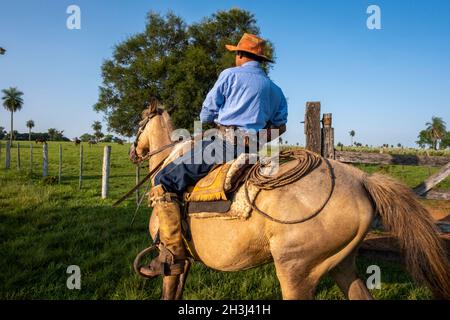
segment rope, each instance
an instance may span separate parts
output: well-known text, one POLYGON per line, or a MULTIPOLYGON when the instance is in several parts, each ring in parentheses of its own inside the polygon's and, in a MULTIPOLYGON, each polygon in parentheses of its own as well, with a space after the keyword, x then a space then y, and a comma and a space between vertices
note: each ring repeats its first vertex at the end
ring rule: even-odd
POLYGON ((273 176, 269 176, 261 174, 261 170, 265 165, 258 161, 249 171, 244 185, 244 189, 247 202, 250 204, 251 208, 268 219, 275 222, 283 224, 296 224, 304 222, 314 217, 320 213, 328 202, 334 190, 335 182, 333 171, 330 163, 327 159, 307 150, 288 150, 280 152, 279 156, 280 162, 297 161, 297 163, 294 167, 279 175, 273 176), (295 220, 281 220, 273 217, 261 210, 256 205, 256 196, 252 203, 249 197, 248 192, 248 185, 251 184, 261 190, 271 190, 294 183, 314 170, 322 163, 322 160, 325 160, 330 178, 330 189, 324 203, 316 210, 304 218, 295 220))

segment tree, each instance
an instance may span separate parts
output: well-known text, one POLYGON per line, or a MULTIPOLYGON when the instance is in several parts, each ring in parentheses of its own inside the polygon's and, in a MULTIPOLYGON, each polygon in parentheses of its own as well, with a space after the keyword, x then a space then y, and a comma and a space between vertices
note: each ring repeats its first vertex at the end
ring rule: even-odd
POLYGON ((353 139, 355 135, 355 131, 353 130, 352 129, 349 133, 349 134, 351 138, 351 146, 353 146, 353 139))
POLYGON ((64 138, 63 133, 65 131, 60 131, 54 128, 49 128, 48 131, 49 140, 56 141, 64 140, 62 139, 64 138))
MULTIPOLYGON (((98 102, 94 106, 94 110, 105 113, 108 129, 126 137, 132 137, 136 132, 141 113, 152 97, 160 100, 173 119, 175 126, 189 129, 193 128, 193 123, 198 117, 204 98, 215 82, 219 73, 224 69, 233 66, 234 55, 223 47, 228 43, 237 43, 244 32, 259 34, 255 18, 250 12, 238 9, 232 9, 228 11, 220 11, 198 23, 187 25, 182 18, 171 13, 164 16, 152 12, 148 14, 144 32, 132 36, 116 46, 112 58, 105 61, 102 66, 103 84, 100 89, 98 102)), ((273 49, 269 44, 267 55, 273 58, 273 49)))
POLYGON ((432 146, 434 150, 437 150, 437 146, 438 142, 442 140, 445 136, 447 132, 446 128, 446 124, 444 120, 442 118, 433 116, 431 122, 427 122, 426 125, 427 126, 426 130, 432 142, 432 146))
POLYGON ((114 137, 112 136, 114 135, 108 134, 107 135, 106 134, 102 140, 102 142, 108 142, 106 143, 112 142, 114 137))
POLYGON ((441 140, 440 147, 441 149, 445 149, 450 147, 450 131, 447 131, 445 137, 441 140))
POLYGON ((92 140, 94 140, 95 137, 93 135, 86 133, 80 136, 80 140, 83 142, 88 142, 92 140))
POLYGON ((13 134, 13 116, 14 112, 21 110, 21 109, 23 105, 23 92, 19 91, 16 87, 10 87, 10 88, 2 90, 3 96, 2 98, 5 109, 11 112, 10 136, 10 143, 12 146, 13 134))
POLYGON ((0 140, 2 140, 5 136, 5 128, 1 126, 0 127, 0 140))
POLYGON ((29 129, 29 141, 31 141, 31 130, 35 125, 34 121, 32 120, 28 120, 26 123, 26 125, 29 129))
POLYGON ((418 140, 416 142, 421 148, 425 148, 427 146, 436 150, 439 142, 441 148, 446 148, 447 144, 447 137, 448 133, 446 129, 446 124, 441 117, 432 117, 432 121, 426 123, 426 129, 420 131, 418 136, 418 140))
POLYGON ((94 130, 94 135, 97 143, 101 138, 105 135, 100 131, 102 130, 102 126, 100 122, 99 121, 95 121, 92 125, 92 129, 94 130))

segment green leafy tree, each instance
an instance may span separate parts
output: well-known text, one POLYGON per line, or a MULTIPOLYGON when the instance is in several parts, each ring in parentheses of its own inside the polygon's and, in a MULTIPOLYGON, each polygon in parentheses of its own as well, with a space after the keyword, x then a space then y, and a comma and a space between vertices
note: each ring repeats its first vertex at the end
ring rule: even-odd
POLYGON ((94 140, 95 137, 93 135, 86 133, 80 136, 80 140, 83 142, 88 142, 92 140, 94 140))
POLYGON ((13 134, 14 130, 13 129, 13 114, 21 109, 23 105, 23 92, 19 91, 16 87, 10 87, 10 88, 2 90, 3 95, 2 99, 3 101, 3 106, 4 106, 6 110, 10 111, 11 115, 10 132, 10 143, 12 146, 13 134))
POLYGON ((420 148, 424 148, 428 146, 432 146, 433 144, 433 142, 427 130, 422 130, 419 132, 418 139, 416 142, 416 144, 418 144, 420 148))
MULTIPOLYGON (((228 11, 220 11, 204 19, 200 22, 189 25, 179 16, 169 13, 164 16, 152 12, 148 14, 144 32, 132 36, 116 46, 112 58, 105 61, 102 67, 103 84, 100 88, 99 98, 93 110, 105 113, 108 129, 126 137, 132 137, 136 132, 141 113, 151 98, 159 99, 171 115, 176 126, 191 129, 198 115, 205 97, 214 84, 220 72, 224 69, 233 66, 235 55, 224 48, 227 43, 236 44, 244 32, 259 34, 255 18, 250 12, 238 9, 232 9, 228 11)), ((273 58, 273 47, 269 42, 267 55, 273 58)), ((268 71, 267 65, 264 70, 268 71)))
POLYGON ((26 123, 27 128, 28 126, 29 132, 29 141, 31 141, 31 132, 32 128, 36 125, 35 124, 33 120, 28 120, 26 123))
POLYGON ((102 126, 100 122, 99 121, 95 121, 92 126, 92 128, 94 131, 94 136, 97 142, 105 135, 100 131, 102 130, 102 126))
POLYGON ((5 134, 5 128, 1 126, 0 127, 0 140, 2 140, 5 136, 6 132, 5 134))
POLYGON ((102 140, 102 142, 108 142, 106 143, 112 142, 114 137, 112 136, 114 135, 108 134, 104 136, 102 140))
POLYGON ((450 148, 450 131, 447 131, 445 137, 441 140, 440 147, 442 149, 450 148))
POLYGON ((49 128, 48 131, 48 135, 50 140, 54 141, 58 141, 63 139, 63 131, 60 131, 54 128, 49 128))

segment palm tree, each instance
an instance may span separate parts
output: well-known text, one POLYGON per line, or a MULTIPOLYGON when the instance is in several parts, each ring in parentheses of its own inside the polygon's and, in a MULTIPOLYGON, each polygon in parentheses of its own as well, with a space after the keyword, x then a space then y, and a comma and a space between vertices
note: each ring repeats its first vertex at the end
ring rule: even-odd
POLYGON ((31 130, 35 125, 34 121, 32 120, 28 120, 26 123, 26 125, 29 129, 29 141, 31 141, 31 130))
POLYGON ((353 146, 353 139, 355 135, 355 131, 353 130, 352 129, 349 133, 351 138, 351 146, 353 146))
POLYGON ((19 91, 16 87, 11 87, 7 89, 3 89, 2 92, 4 94, 2 98, 5 109, 11 112, 11 122, 10 141, 10 145, 12 145, 13 133, 13 116, 14 112, 18 111, 22 108, 23 104, 23 92, 19 91))
POLYGON ((434 150, 436 150, 438 141, 442 140, 445 136, 447 132, 446 125, 445 121, 442 118, 433 116, 431 122, 427 122, 426 125, 427 126, 426 131, 432 141, 432 145, 434 150))

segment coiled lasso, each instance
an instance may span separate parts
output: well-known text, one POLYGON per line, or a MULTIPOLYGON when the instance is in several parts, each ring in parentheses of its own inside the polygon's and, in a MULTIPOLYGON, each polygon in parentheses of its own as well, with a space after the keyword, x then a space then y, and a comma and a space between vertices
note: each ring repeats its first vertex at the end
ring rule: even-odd
POLYGON ((279 175, 271 176, 265 175, 260 171, 266 166, 259 161, 251 167, 247 174, 244 186, 246 200, 255 211, 272 221, 283 224, 296 224, 304 222, 314 217, 320 213, 328 202, 334 190, 335 180, 332 167, 328 159, 324 158, 317 154, 307 150, 287 150, 279 152, 279 162, 284 163, 290 161, 298 161, 294 167, 279 175), (261 210, 256 205, 256 198, 251 202, 248 193, 248 185, 251 184, 261 190, 270 190, 291 184, 305 176, 317 168, 323 161, 326 162, 330 180, 330 190, 323 204, 316 210, 304 218, 295 220, 280 220, 273 217, 261 210))

